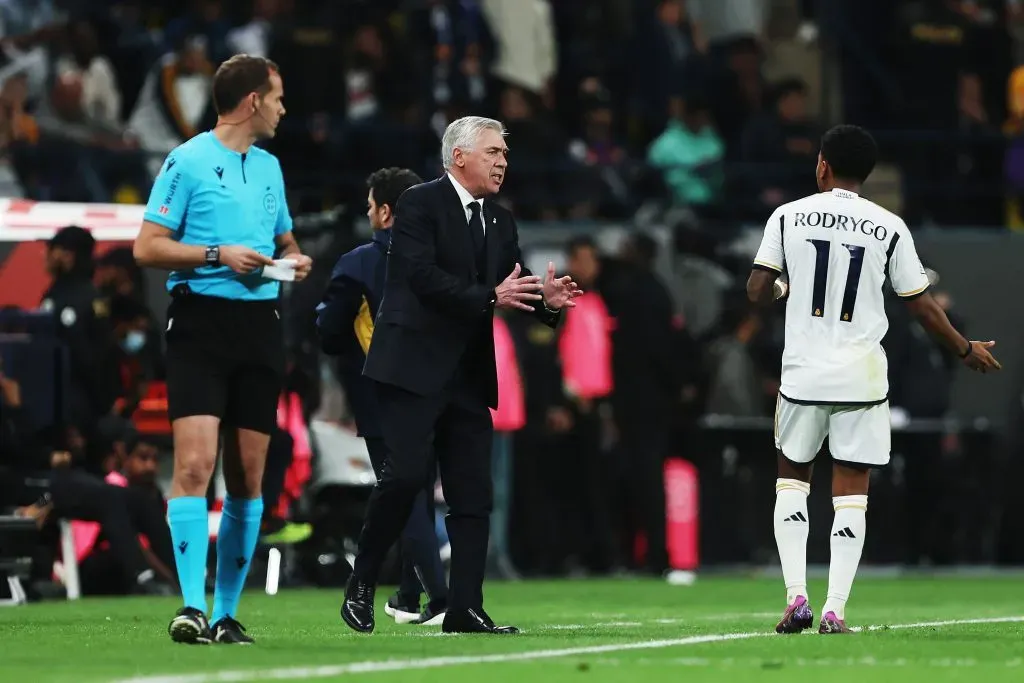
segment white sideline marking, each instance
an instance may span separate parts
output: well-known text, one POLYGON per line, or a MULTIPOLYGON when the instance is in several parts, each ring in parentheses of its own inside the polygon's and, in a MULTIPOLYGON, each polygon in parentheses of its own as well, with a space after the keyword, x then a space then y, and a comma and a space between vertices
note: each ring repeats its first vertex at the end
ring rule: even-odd
MULTIPOLYGON (((513 662, 638 650, 656 649, 776 636, 774 632, 757 631, 693 636, 682 638, 570 648, 474 656, 453 656, 406 660, 388 660, 308 667, 292 667, 272 669, 229 670, 212 673, 136 677, 118 680, 114 683, 216 683, 255 680, 287 680, 328 677, 352 674, 415 670, 464 665, 513 662)), ((870 626, 855 630, 873 631, 947 627, 951 626, 1024 622, 1024 616, 966 619, 870 626)))
MULTIPOLYGON (((783 663, 785 667, 809 668, 814 667, 834 669, 839 668, 885 667, 892 668, 909 666, 939 668, 972 668, 983 664, 972 658, 942 658, 912 661, 905 658, 889 659, 879 659, 869 656, 860 657, 808 659, 804 658, 788 659, 783 663)), ((666 659, 644 658, 633 658, 627 659, 607 657, 590 660, 591 666, 653 666, 660 667, 671 666, 695 668, 718 667, 763 667, 771 662, 761 658, 727 658, 719 659, 697 658, 670 658, 666 659)), ((989 666, 1004 666, 1008 668, 1019 668, 1022 664, 1022 660, 1018 658, 1012 660, 984 662, 989 666)))

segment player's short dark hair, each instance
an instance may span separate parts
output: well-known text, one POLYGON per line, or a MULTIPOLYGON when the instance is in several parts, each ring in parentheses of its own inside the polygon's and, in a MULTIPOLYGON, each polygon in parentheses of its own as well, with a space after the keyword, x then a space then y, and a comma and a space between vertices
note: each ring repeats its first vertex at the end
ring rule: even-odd
POLYGON ((233 111, 249 93, 256 92, 262 95, 271 89, 270 79, 271 73, 279 73, 279 67, 271 60, 246 54, 237 54, 222 63, 215 72, 212 85, 214 106, 218 114, 224 114, 233 111))
POLYGON ((393 213, 400 196, 409 188, 422 183, 422 179, 414 172, 408 169, 396 167, 389 167, 377 170, 368 177, 366 183, 368 188, 372 191, 374 201, 378 208, 386 205, 390 207, 393 213))
POLYGON ((843 124, 834 127, 824 134, 821 144, 821 155, 832 169, 835 178, 863 183, 873 170, 877 162, 878 148, 874 138, 864 129, 858 126, 843 124))

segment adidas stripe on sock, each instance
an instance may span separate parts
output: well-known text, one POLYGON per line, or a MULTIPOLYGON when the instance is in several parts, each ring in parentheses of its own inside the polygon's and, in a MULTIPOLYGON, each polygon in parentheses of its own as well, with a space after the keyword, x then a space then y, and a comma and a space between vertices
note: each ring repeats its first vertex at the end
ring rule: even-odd
POLYGON ((774 516, 775 536, 787 592, 787 603, 791 604, 797 596, 808 597, 806 574, 806 549, 809 527, 808 523, 807 500, 811 484, 797 480, 779 478, 776 484, 777 495, 774 516))
POLYGON ((831 553, 827 599, 822 614, 826 614, 831 611, 840 619, 845 619, 845 606, 851 592, 852 586, 861 558, 865 538, 867 495, 833 497, 835 513, 830 539, 831 553))

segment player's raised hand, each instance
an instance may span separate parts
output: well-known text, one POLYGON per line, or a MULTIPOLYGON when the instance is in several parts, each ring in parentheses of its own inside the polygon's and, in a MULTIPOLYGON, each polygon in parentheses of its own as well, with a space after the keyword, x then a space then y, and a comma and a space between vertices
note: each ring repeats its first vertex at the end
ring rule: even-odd
POLYGON ((248 274, 265 265, 273 265, 273 259, 245 246, 235 245, 231 246, 223 246, 219 248, 220 263, 230 268, 235 272, 241 274, 248 274))
POLYGON ((1001 370, 1001 365, 988 350, 995 345, 995 341, 969 341, 970 346, 968 354, 962 358, 964 362, 971 369, 982 373, 986 373, 990 370, 1001 370))
POLYGON ((496 299, 495 308, 514 308, 530 312, 535 309, 528 302, 543 299, 539 293, 543 287, 538 276, 519 276, 522 270, 521 265, 517 263, 507 278, 495 288, 496 299))

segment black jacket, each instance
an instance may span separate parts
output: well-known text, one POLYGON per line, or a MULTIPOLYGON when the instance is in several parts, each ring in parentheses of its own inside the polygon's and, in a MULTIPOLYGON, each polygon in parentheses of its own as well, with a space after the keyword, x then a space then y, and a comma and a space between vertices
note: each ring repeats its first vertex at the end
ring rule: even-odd
POLYGON ((373 240, 344 254, 335 265, 327 291, 317 309, 317 328, 324 354, 339 356, 339 377, 360 435, 364 437, 380 437, 381 433, 374 382, 361 374, 374 331, 374 323, 383 293, 391 230, 382 230, 374 233, 373 240))
MULTIPOLYGON (((457 192, 447 176, 408 189, 397 204, 383 298, 364 372, 367 377, 422 395, 440 394, 460 371, 493 408, 497 406, 497 385, 492 326, 496 287, 522 260, 516 224, 511 214, 494 201, 484 201, 482 218, 487 229, 483 256, 478 261, 473 236, 457 192)), ((556 326, 561 315, 547 312, 539 301, 534 313, 550 326, 556 326)))

